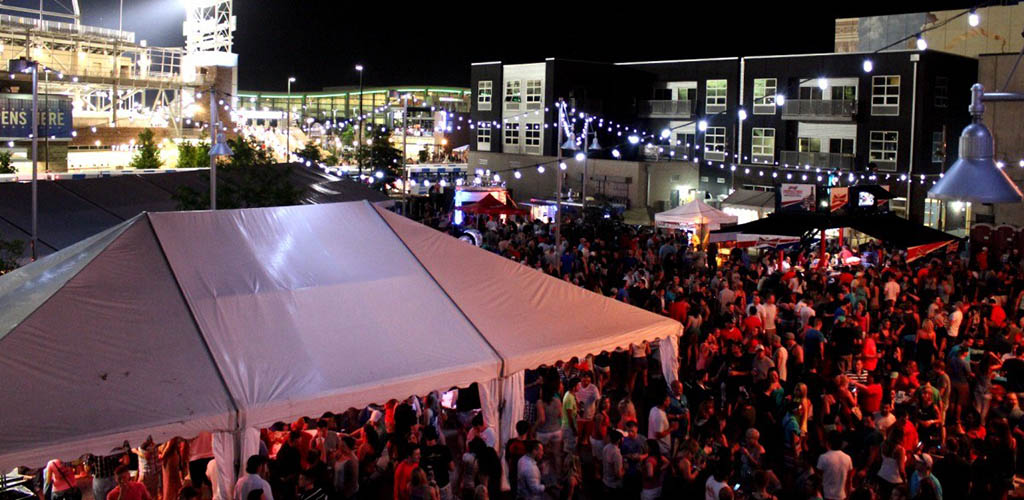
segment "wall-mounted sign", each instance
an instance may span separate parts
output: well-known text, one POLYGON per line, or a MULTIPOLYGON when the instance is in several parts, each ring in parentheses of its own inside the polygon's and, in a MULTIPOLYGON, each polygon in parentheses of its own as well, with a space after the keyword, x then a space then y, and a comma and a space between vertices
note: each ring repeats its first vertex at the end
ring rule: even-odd
MULTIPOLYGON (((31 122, 32 100, 31 95, 21 94, 0 94, 0 140, 20 140, 29 139, 31 134, 31 122)), ((38 101, 40 138, 60 139, 69 140, 72 136, 72 103, 70 98, 66 96, 48 95, 39 95, 38 101)))

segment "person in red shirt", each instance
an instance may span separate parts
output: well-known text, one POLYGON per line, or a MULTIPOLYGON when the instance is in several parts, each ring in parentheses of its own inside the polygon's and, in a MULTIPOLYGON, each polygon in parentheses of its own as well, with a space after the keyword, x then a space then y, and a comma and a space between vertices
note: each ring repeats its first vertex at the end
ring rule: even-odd
POLYGON ((992 326, 1000 327, 1004 327, 1006 323, 1006 312, 995 298, 990 298, 989 301, 992 307, 991 314, 989 319, 992 326))
POLYGON ((411 482, 413 473, 419 465, 420 455, 420 448, 407 445, 410 449, 405 450, 406 455, 404 459, 396 465, 395 469, 394 486, 394 500, 410 500, 412 496, 412 489, 411 482))
POLYGON ((152 500, 145 485, 137 481, 132 480, 128 465, 121 464, 115 471, 115 475, 118 485, 108 493, 106 500, 152 500))
POLYGON ((738 343, 742 341, 742 334, 733 321, 729 321, 728 325, 720 330, 719 338, 725 341, 731 342, 738 343))
POLYGON ((865 383, 851 382, 859 392, 857 395, 858 402, 864 415, 872 415, 880 410, 883 396, 883 389, 881 384, 876 382, 873 374, 869 371, 866 377, 865 383))
POLYGON ((750 338, 759 335, 763 332, 763 325, 759 316, 758 317, 756 306, 752 304, 748 307, 747 316, 743 321, 743 333, 746 338, 750 338))

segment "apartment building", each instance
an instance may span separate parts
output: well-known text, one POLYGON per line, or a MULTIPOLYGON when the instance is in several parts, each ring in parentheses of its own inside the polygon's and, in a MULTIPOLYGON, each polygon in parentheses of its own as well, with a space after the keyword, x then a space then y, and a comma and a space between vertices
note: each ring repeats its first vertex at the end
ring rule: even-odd
MULTIPOLYGON (((588 152, 588 162, 602 165, 601 175, 612 175, 617 160, 625 177, 647 194, 633 200, 653 207, 659 199, 672 206, 695 194, 720 201, 737 189, 769 190, 790 171, 833 173, 832 177, 871 170, 892 177, 891 188, 904 195, 893 202, 893 209, 906 215, 908 194, 910 218, 937 224, 938 201, 926 200, 928 184, 899 182, 900 176, 936 175, 956 159, 957 136, 968 121, 969 88, 977 76, 977 60, 935 51, 898 50, 879 53, 818 54, 614 63, 592 63, 551 59, 533 64, 480 63, 472 65, 472 119, 477 126, 471 138, 470 168, 482 166, 495 171, 545 162, 556 154, 555 102, 563 98, 579 121, 583 112, 596 120, 589 138, 601 146, 588 152), (635 144, 628 140, 630 134, 642 136, 635 144), (678 181, 696 177, 696 185, 678 181)), ((566 178, 570 186, 582 184, 583 174, 571 160, 566 178)), ((547 182, 536 183, 541 192, 554 192, 547 182)), ((805 181, 814 183, 819 176, 811 174, 805 181)), ((830 176, 823 174, 821 183, 828 184, 830 176)))

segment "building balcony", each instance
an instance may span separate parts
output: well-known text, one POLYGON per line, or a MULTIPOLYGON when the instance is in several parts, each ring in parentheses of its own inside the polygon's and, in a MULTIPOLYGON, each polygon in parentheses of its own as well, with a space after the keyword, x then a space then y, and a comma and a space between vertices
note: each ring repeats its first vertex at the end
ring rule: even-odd
POLYGON ((639 111, 640 118, 668 118, 689 119, 693 113, 693 102, 685 100, 646 100, 640 102, 639 111))
POLYGON ((829 100, 807 99, 799 99, 797 100, 786 100, 782 108, 782 119, 787 120, 814 121, 839 122, 853 122, 857 107, 857 100, 829 100))
POLYGON ((837 153, 817 152, 781 151, 781 163, 785 165, 808 165, 814 167, 832 169, 853 170, 855 157, 851 155, 837 153))

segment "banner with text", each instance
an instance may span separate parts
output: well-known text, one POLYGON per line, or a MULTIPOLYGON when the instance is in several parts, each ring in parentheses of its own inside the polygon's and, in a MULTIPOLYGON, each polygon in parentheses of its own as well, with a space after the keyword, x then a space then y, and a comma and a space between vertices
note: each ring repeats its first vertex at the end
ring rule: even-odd
POLYGON ((779 202, 781 210, 798 210, 815 211, 815 206, 815 184, 796 184, 782 183, 779 188, 779 202))
MULTIPOLYGON (((31 135, 31 123, 32 101, 31 95, 21 94, 0 94, 0 141, 29 139, 31 135)), ((40 138, 71 140, 72 134, 72 103, 70 97, 51 95, 39 95, 38 101, 40 138)))

